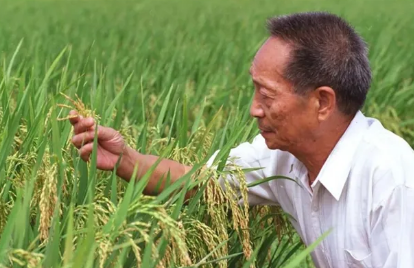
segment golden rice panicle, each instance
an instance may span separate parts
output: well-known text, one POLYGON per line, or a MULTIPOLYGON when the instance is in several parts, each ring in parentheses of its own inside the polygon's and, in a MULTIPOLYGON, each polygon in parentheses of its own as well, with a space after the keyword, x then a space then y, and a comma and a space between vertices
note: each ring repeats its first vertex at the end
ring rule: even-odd
MULTIPOLYGON (((58 107, 72 109, 77 111, 80 116, 85 117, 91 117, 95 119, 95 120, 99 120, 100 117, 93 110, 87 109, 86 105, 84 104, 77 94, 75 100, 71 98, 63 93, 59 93, 62 95, 70 102, 72 103, 72 107, 71 105, 61 104, 57 104, 58 107)), ((72 116, 71 115, 61 118, 57 118, 58 121, 69 120, 67 119, 78 117, 76 116, 72 116)))
POLYGON ((164 254, 164 256, 162 260, 157 264, 156 268, 164 268, 173 266, 171 264, 171 262, 173 257, 172 254, 173 250, 171 245, 167 245, 166 250, 164 254))
MULTIPOLYGON (((12 205, 11 205, 8 203, 4 202, 2 198, 0 198, 0 234, 3 230, 3 229, 6 225, 8 216, 11 210, 12 205)), ((4 188, 0 192, 0 196, 2 196, 4 188)))
MULTIPOLYGON (((215 251, 216 248, 222 241, 218 236, 216 232, 209 226, 203 223, 196 219, 189 218, 184 221, 184 225, 186 230, 186 243, 192 258, 193 262, 198 262, 204 258, 207 255, 212 252, 211 259, 217 259, 225 257, 227 251, 222 249, 227 247, 225 245, 215 251)), ((217 263, 213 264, 206 264, 202 267, 208 267, 212 268, 214 267, 227 268, 227 260, 222 260, 217 263)), ((204 260, 208 262, 208 259, 204 260)))
POLYGON ((99 268, 103 268, 105 267, 105 263, 109 255, 112 250, 112 246, 110 241, 108 238, 108 236, 97 239, 99 241, 98 244, 97 257, 99 260, 99 268))
POLYGON ((123 137, 126 144, 133 148, 136 148, 136 137, 140 136, 139 135, 139 132, 135 126, 131 124, 127 116, 125 116, 120 127, 119 132, 123 137))
MULTIPOLYGON (((223 180, 225 189, 225 191, 222 189, 216 179, 213 179, 215 185, 214 190, 207 187, 207 203, 215 203, 213 197, 215 198, 219 197, 221 202, 225 202, 228 208, 230 208, 232 212, 232 221, 233 227, 237 232, 241 241, 244 255, 247 259, 250 258, 253 251, 252 244, 250 239, 249 224, 248 190, 248 189, 244 172, 240 166, 236 165, 231 158, 226 165, 226 169, 218 176, 214 176, 218 178, 221 176, 226 176, 226 179, 223 180), (239 200, 243 200, 243 206, 239 206, 239 200), (237 191, 232 184, 238 185, 237 191)), ((217 209, 216 207, 211 215, 212 217, 217 209)), ((227 212, 222 217, 227 218, 227 212)), ((224 223, 226 219, 222 219, 224 223)), ((210 209, 208 213, 211 213, 210 209)))
POLYGON ((240 208, 238 201, 240 197, 227 180, 225 180, 226 194, 229 205, 232 211, 233 227, 238 233, 241 240, 242 244, 243 251, 246 258, 251 258, 252 248, 250 238, 250 233, 248 228, 249 218, 249 214, 246 215, 245 210, 240 208))
MULTIPOLYGON (((176 262, 184 266, 192 265, 192 263, 185 240, 185 233, 181 223, 171 218, 164 205, 156 204, 150 202, 155 198, 151 196, 142 196, 128 206, 129 213, 136 213, 137 210, 141 214, 145 214, 151 217, 158 222, 159 229, 156 232, 162 233, 165 239, 169 240, 169 244, 173 250, 169 253, 172 258, 177 257, 176 262)), ((148 242, 149 238, 149 226, 143 223, 138 223, 133 226, 140 227, 145 226, 145 234, 139 231, 141 237, 143 237, 145 242, 148 242)), ((156 251, 152 253, 156 255, 156 251)))
POLYGON ((168 214, 165 208, 159 207, 159 213, 153 214, 154 218, 155 218, 159 221, 159 225, 162 231, 166 234, 166 238, 169 239, 173 249, 172 255, 175 256, 176 262, 182 264, 180 265, 187 266, 192 265, 192 263, 185 240, 185 233, 182 227, 182 223, 174 221, 168 214), (163 218, 156 218, 160 216, 163 218))
POLYGON ((177 146, 173 149, 169 158, 185 165, 192 165, 195 163, 199 162, 199 159, 196 150, 196 148, 190 144, 190 145, 181 148, 177 146))
MULTIPOLYGON (((207 205, 207 212, 210 218, 212 224, 212 228, 214 229, 221 241, 228 240, 228 231, 227 233, 228 221, 227 214, 228 210, 228 206, 225 193, 220 186, 217 180, 217 172, 212 169, 206 169, 206 174, 210 174, 212 175, 207 175, 209 179, 208 178, 206 188, 203 194, 203 198, 207 205)), ((221 248, 221 254, 227 255, 228 251, 227 244, 221 248)))
POLYGON ((21 249, 14 249, 9 252, 9 259, 12 264, 16 264, 25 267, 31 268, 35 268, 40 267, 41 262, 44 258, 44 254, 36 253, 32 252, 21 249))
POLYGON ((141 252, 140 247, 138 247, 134 241, 130 238, 129 241, 134 254, 137 262, 137 267, 140 267, 142 262, 141 256, 141 252))
POLYGON ((199 127, 195 132, 188 145, 183 147, 176 146, 172 151, 168 158, 179 162, 186 165, 192 165, 200 162, 200 160, 206 157, 207 153, 211 146, 212 142, 212 134, 209 132, 208 134, 203 127, 199 127), (200 145, 201 151, 200 156, 197 149, 200 145))
POLYGON ((43 165, 39 173, 41 179, 42 178, 44 184, 43 185, 40 197, 39 205, 40 215, 40 222, 39 226, 40 238, 41 240, 46 241, 49 236, 49 229, 51 224, 51 220, 58 200, 57 193, 57 163, 51 164, 49 159, 49 155, 45 154, 43 165))

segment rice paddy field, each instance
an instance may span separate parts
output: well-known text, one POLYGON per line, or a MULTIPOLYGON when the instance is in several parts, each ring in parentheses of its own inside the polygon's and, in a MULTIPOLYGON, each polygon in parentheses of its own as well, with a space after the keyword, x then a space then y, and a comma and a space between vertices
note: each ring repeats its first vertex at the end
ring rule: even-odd
POLYGON ((218 148, 222 149, 217 160, 224 159, 230 148, 259 134, 254 121, 249 115, 249 106, 253 91, 248 71, 253 55, 267 36, 265 21, 271 16, 295 12, 323 10, 333 12, 349 20, 369 44, 374 79, 364 110, 365 114, 379 118, 386 127, 403 137, 414 147, 414 15, 414 2, 410 0, 381 1, 367 0, 342 1, 314 0, 276 1, 218 0, 203 1, 177 0, 109 1, 99 0, 72 1, 66 0, 0 0, 0 267, 9 267, 313 267, 308 256, 313 247, 304 247, 287 222, 288 217, 276 207, 250 207, 237 205, 238 193, 232 192, 223 193, 217 186, 215 178, 225 173, 241 180, 243 198, 249 186, 243 183, 243 170, 236 167, 230 171, 220 163, 217 171, 206 170, 197 179, 199 190, 193 199, 184 202, 184 193, 195 184, 190 178, 218 148), (116 177, 114 172, 97 170, 94 155, 89 163, 82 162, 71 143, 72 127, 66 118, 71 107, 93 115, 99 124, 115 128, 123 134, 128 144, 143 153, 158 155, 195 166, 193 170, 158 196, 146 196, 142 192, 152 170, 140 180, 129 184, 116 177))

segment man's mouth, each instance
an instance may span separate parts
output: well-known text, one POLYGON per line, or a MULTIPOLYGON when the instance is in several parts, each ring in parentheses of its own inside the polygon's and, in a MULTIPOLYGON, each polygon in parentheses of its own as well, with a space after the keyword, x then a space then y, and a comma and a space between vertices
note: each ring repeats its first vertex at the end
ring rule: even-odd
POLYGON ((260 131, 265 132, 271 132, 271 130, 265 127, 263 127, 259 125, 258 127, 260 131))
POLYGON ((260 132, 263 133, 268 133, 273 131, 263 128, 261 128, 259 127, 260 132))

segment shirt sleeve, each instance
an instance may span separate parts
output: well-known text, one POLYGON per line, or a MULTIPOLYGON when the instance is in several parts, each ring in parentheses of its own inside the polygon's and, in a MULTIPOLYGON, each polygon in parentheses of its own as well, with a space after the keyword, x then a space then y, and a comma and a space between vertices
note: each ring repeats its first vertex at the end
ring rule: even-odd
MULTIPOLYGON (((252 143, 246 142, 232 149, 227 160, 227 164, 233 163, 245 169, 256 168, 262 168, 262 169, 245 173, 246 180, 247 184, 251 183, 257 180, 265 178, 265 172, 267 164, 269 163, 272 155, 272 150, 268 149, 264 139, 260 134, 253 139, 252 143)), ((278 203, 268 183, 263 183, 256 186, 248 188, 248 201, 250 205, 269 205, 278 203)), ((224 180, 228 181, 230 185, 238 191, 240 188, 238 181, 228 176, 224 177, 220 177, 219 180, 221 187, 225 190, 224 180)), ((212 168, 217 168, 213 166, 213 162, 219 151, 216 151, 207 163, 207 167, 212 168)), ((243 204, 243 200, 240 200, 239 204, 243 204)))
POLYGON ((372 229, 370 239, 370 243, 372 258, 372 267, 388 267, 397 268, 414 267, 414 189, 405 185, 401 185, 396 187, 380 204, 373 212, 372 229))

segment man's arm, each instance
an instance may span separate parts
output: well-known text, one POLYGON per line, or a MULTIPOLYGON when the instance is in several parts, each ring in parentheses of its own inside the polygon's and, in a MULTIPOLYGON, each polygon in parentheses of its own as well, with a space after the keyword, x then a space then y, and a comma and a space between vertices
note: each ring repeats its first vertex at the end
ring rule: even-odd
MULTIPOLYGON (((145 194, 150 195, 155 195, 161 192, 165 187, 168 171, 170 175, 170 183, 173 183, 190 171, 192 167, 167 159, 162 159, 160 162, 151 174, 147 185, 144 191, 145 194)), ((138 180, 158 161, 159 157, 152 155, 145 155, 140 153, 129 147, 126 147, 122 156, 120 164, 117 170, 117 175, 127 181, 129 181, 133 175, 135 166, 138 165, 137 176, 138 180)))
POLYGON ((405 185, 400 185, 393 190, 387 198, 385 198, 373 212, 371 224, 372 228, 370 236, 370 245, 372 253, 372 267, 390 267, 397 268, 414 267, 414 189, 405 185))
MULTIPOLYGON (((113 170, 121 156, 121 162, 117 169, 117 175, 129 182, 133 174, 135 166, 138 166, 137 173, 137 181, 158 161, 158 156, 146 155, 142 154, 127 146, 121 134, 117 131, 111 128, 97 125, 96 127, 94 118, 84 118, 75 111, 70 111, 70 121, 74 128, 74 135, 72 138, 72 142, 76 148, 78 148, 80 157, 85 161, 89 161, 93 150, 93 142, 95 138, 95 129, 97 126, 97 168, 103 170, 113 170)), ((169 183, 173 183, 192 169, 192 167, 184 165, 172 160, 162 159, 151 174, 147 185, 144 191, 145 194, 154 195, 162 191, 166 185, 167 175, 169 172, 169 183)), ((187 193, 187 198, 195 191, 193 190, 187 193)))
MULTIPOLYGON (((119 132, 111 128, 95 125, 95 121, 91 118, 83 118, 78 115, 76 111, 70 111, 70 121, 74 128, 74 135, 72 138, 72 142, 79 150, 80 157, 85 161, 89 161, 91 155, 93 150, 93 142, 95 138, 95 129, 97 126, 97 137, 98 141, 97 156, 97 168, 103 170, 113 170, 121 156, 120 166, 117 169, 117 175, 128 181, 131 179, 136 165, 138 166, 137 172, 137 180, 141 179, 159 158, 158 156, 146 155, 139 153, 126 145, 122 136, 119 132)), ((190 171, 193 168, 172 160, 162 159, 157 166, 152 172, 146 187, 144 193, 150 195, 155 195, 162 191, 166 186, 167 174, 169 173, 170 183, 173 183, 190 171)), ((263 138, 259 135, 250 143, 245 142, 232 149, 229 156, 231 158, 236 157, 235 164, 244 168, 262 168, 261 160, 269 158, 270 151, 267 147, 263 138)), ((249 203, 256 204, 275 203, 274 197, 269 185, 265 183, 248 189, 249 203)), ((246 173, 246 182, 250 183, 264 176, 263 170, 259 170, 246 173)), ((238 189, 237 181, 231 180, 230 184, 238 189)), ((188 199, 195 191, 195 190, 190 190, 186 196, 188 199)), ((214 154, 206 166, 211 167, 214 154)), ((225 179, 221 177, 221 182, 225 179)))

